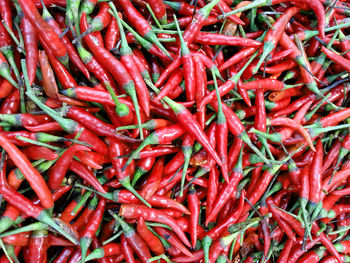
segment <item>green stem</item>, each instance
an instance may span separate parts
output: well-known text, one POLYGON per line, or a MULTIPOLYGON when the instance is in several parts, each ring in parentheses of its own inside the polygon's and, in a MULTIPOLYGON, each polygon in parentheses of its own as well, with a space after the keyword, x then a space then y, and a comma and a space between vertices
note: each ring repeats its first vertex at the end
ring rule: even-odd
POLYGON ((150 5, 147 3, 146 6, 147 9, 151 15, 158 28, 162 29, 162 26, 157 18, 154 13, 150 5))
POLYGON ((220 15, 219 14, 218 19, 220 19, 226 18, 234 14, 240 13, 251 9, 253 8, 265 6, 271 1, 268 0, 256 0, 240 8, 238 8, 229 12, 224 14, 225 15, 220 15))
POLYGON ((36 145, 48 148, 54 150, 58 151, 62 151, 63 149, 63 148, 56 146, 55 146, 45 143, 33 140, 19 135, 17 136, 16 137, 16 138, 22 141, 30 143, 34 145, 36 145))

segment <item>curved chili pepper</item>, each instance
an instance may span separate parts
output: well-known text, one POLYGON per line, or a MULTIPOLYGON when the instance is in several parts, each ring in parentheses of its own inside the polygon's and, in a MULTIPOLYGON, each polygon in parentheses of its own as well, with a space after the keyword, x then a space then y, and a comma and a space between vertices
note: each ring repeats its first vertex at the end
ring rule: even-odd
POLYGON ((222 190, 219 194, 216 200, 211 212, 206 219, 206 226, 210 221, 211 219, 217 216, 221 209, 226 203, 233 194, 235 194, 236 188, 239 182, 243 177, 242 162, 242 152, 243 148, 242 146, 240 154, 235 167, 233 170, 232 175, 231 173, 229 182, 227 182, 222 190))
POLYGON ((69 165, 69 169, 91 184, 95 189, 103 193, 107 193, 106 192, 97 179, 93 173, 87 166, 80 162, 73 159, 69 165))
POLYGON ((36 70, 38 59, 38 45, 37 47, 38 39, 38 34, 36 30, 28 19, 27 17, 23 17, 21 21, 21 25, 20 26, 23 36, 25 52, 26 52, 26 61, 28 73, 28 76, 30 84, 34 83, 35 78, 36 70))
POLYGON ((100 120, 95 117, 90 113, 86 111, 81 108, 72 106, 74 107, 67 107, 66 112, 66 116, 72 119, 85 125, 92 131, 101 136, 106 136, 121 140, 122 141, 134 142, 137 141, 133 139, 116 132, 114 127, 111 125, 100 120))
POLYGON ((166 224, 172 228, 172 229, 186 246, 190 247, 190 244, 182 230, 175 220, 160 211, 141 205, 122 205, 118 215, 122 216, 128 219, 136 219, 142 216, 145 220, 158 222, 166 224))
MULTIPOLYGON (((297 261, 305 252, 306 251, 311 249, 315 244, 319 242, 320 238, 321 237, 317 237, 312 241, 308 241, 305 246, 305 249, 302 248, 302 245, 297 245, 293 247, 291 251, 290 250, 291 256, 289 257, 289 261, 292 262, 297 262, 297 261)), ((321 248, 324 250, 325 250, 325 248, 321 248)))
POLYGON ((173 246, 180 250, 182 253, 190 257, 192 257, 192 253, 182 244, 180 240, 173 235, 172 232, 169 231, 164 228, 158 227, 154 227, 155 231, 168 242, 173 246))
POLYGON ((151 170, 155 161, 155 157, 145 157, 147 158, 143 158, 136 162, 136 169, 133 177, 132 184, 133 185, 135 185, 140 178, 146 173, 151 170))
POLYGON ((43 75, 43 87, 45 92, 47 96, 51 97, 56 98, 58 93, 58 86, 57 86, 55 78, 54 73, 50 65, 48 60, 48 56, 46 55, 45 51, 39 51, 39 59, 40 67, 42 71, 43 75))
POLYGON ((95 234, 98 229, 98 228, 101 223, 105 208, 106 204, 106 202, 103 198, 102 200, 100 200, 96 208, 96 209, 90 217, 84 229, 81 233, 80 237, 81 255, 81 259, 84 263, 87 251, 87 250, 90 245, 92 241, 92 238, 95 234))
POLYGON ((159 183, 160 183, 163 173, 164 162, 164 158, 161 158, 155 163, 152 169, 152 171, 150 175, 147 180, 146 184, 144 184, 141 190, 141 196, 142 196, 147 200, 157 191, 159 183))
MULTIPOLYGON (((59 37, 67 50, 68 55, 70 59, 79 70, 89 79, 90 79, 90 75, 79 56, 78 52, 77 52, 72 44, 66 35, 59 37)), ((46 6, 43 6, 43 11, 42 16, 47 23, 49 24, 56 34, 61 35, 62 33, 61 29, 58 24, 51 15, 47 9, 46 6)))
POLYGON ((294 129, 298 130, 304 137, 307 141, 310 147, 313 151, 316 151, 315 147, 313 145, 312 140, 310 136, 304 128, 299 124, 298 124, 287 118, 281 117, 277 117, 269 120, 268 122, 271 122, 271 125, 285 125, 294 129))
POLYGON ((63 235, 69 240, 74 243, 78 242, 69 234, 56 223, 52 219, 44 209, 37 205, 31 204, 33 203, 16 191, 8 186, 3 170, 0 174, 0 189, 1 193, 6 200, 14 207, 21 211, 25 215, 29 217, 33 217, 46 224, 50 226, 63 235))
MULTIPOLYGON (((96 42, 96 38, 95 38, 89 34, 83 38, 89 47, 103 67, 108 69, 118 83, 132 99, 134 106, 139 125, 141 124, 140 118, 139 107, 138 105, 134 82, 123 64, 109 53, 107 50, 102 47, 96 42)), ((80 23, 81 25, 81 29, 83 32, 87 30, 87 23, 86 16, 83 12, 80 23)), ((140 135, 142 139, 142 130, 140 126, 140 135)))
POLYGON ((153 30, 146 20, 143 17, 135 8, 130 2, 126 0, 123 0, 118 2, 118 3, 122 8, 124 12, 123 13, 128 21, 135 27, 137 32, 141 34, 144 38, 155 44, 163 53, 169 57, 170 57, 169 53, 168 52, 159 41, 156 36, 153 30))
POLYGON ((0 66, 1 64, 0 71, 0 76, 4 78, 8 81, 15 87, 19 89, 19 87, 15 80, 12 77, 10 71, 10 67, 6 59, 2 53, 0 51, 0 66))
POLYGON ((53 205, 53 201, 52 196, 48 188, 46 183, 42 177, 38 172, 31 164, 25 155, 14 145, 10 142, 7 138, 0 134, 0 144, 5 150, 9 155, 12 160, 20 170, 36 193, 41 200, 42 204, 45 208, 51 208, 53 205))
POLYGON ((148 246, 151 251, 158 255, 164 254, 165 251, 163 246, 161 242, 147 227, 143 218, 144 217, 140 217, 138 220, 137 225, 137 231, 140 236, 144 239, 148 246))
POLYGON ((149 203, 142 197, 140 195, 133 187, 131 184, 130 179, 130 172, 127 170, 123 169, 123 166, 125 162, 125 160, 121 158, 117 158, 121 155, 124 154, 125 150, 124 146, 122 143, 118 142, 115 140, 111 140, 110 143, 109 151, 109 155, 112 161, 113 166, 116 171, 116 175, 119 181, 127 190, 131 192, 141 201, 149 207, 150 207, 149 203))
POLYGON ((105 38, 105 48, 108 50, 110 50, 114 48, 119 40, 120 36, 120 33, 119 28, 117 22, 115 18, 111 18, 111 20, 108 26, 105 38))
POLYGON ((34 3, 22 0, 20 0, 19 3, 25 15, 33 26, 35 27, 39 35, 54 53, 57 58, 64 63, 68 62, 68 58, 66 49, 56 33, 53 30, 40 15, 37 9, 34 4, 34 3))
POLYGON ((1 0, 0 3, 0 12, 2 20, 7 24, 10 29, 12 29, 12 18, 11 20, 12 15, 10 1, 6 0, 1 0))
POLYGON ((124 235, 124 236, 128 243, 133 249, 136 253, 141 261, 145 263, 147 263, 150 258, 151 258, 151 254, 146 244, 143 240, 135 231, 132 227, 119 217, 116 214, 112 213, 112 215, 120 224, 122 228, 124 235))
POLYGON ((74 156, 75 152, 80 151, 91 151, 88 147, 81 145, 74 144, 66 150, 64 152, 58 159, 54 165, 51 169, 49 175, 49 179, 48 183, 50 188, 54 190, 58 189, 63 180, 66 173, 74 156))
POLYGON ((280 17, 276 21, 273 25, 273 29, 268 30, 268 31, 265 37, 264 36, 264 41, 263 52, 258 62, 253 71, 253 75, 257 72, 260 67, 262 63, 270 53, 274 51, 279 40, 281 38, 284 31, 283 31, 286 25, 292 16, 299 12, 301 10, 297 7, 292 7, 288 9, 287 9, 284 14, 280 17))
POLYGON ((144 81, 139 71, 135 60, 133 54, 132 49, 128 45, 125 36, 124 30, 119 17, 116 13, 115 13, 121 36, 121 50, 120 48, 121 56, 120 60, 126 68, 130 74, 135 83, 136 92, 139 98, 140 105, 147 117, 149 116, 150 112, 150 102, 148 90, 144 81))
POLYGON ((199 33, 201 29, 205 24, 205 22, 208 18, 211 11, 220 1, 221 0, 214 0, 197 11, 193 18, 193 22, 192 23, 188 25, 184 32, 183 37, 187 45, 193 42, 196 38, 199 33))
POLYGON ((124 234, 122 234, 121 239, 121 248, 124 255, 124 258, 127 263, 136 263, 136 261, 133 255, 133 252, 131 247, 127 241, 124 234))
MULTIPOLYGON (((77 86, 77 83, 76 83, 74 78, 73 77, 65 67, 60 62, 60 61, 53 56, 53 53, 49 48, 45 42, 41 42, 46 52, 47 53, 52 66, 57 76, 65 89, 71 88, 72 87, 77 86)), ((42 40, 40 36, 39 35, 39 40, 42 40)))

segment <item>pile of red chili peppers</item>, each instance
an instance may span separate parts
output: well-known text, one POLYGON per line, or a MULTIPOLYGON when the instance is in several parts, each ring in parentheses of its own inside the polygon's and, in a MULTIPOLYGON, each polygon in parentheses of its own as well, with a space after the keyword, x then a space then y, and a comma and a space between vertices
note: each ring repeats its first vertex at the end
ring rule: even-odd
POLYGON ((1 148, 0 169, 0 262, 159 262, 286 262, 311 263, 350 262, 350 3, 346 0, 187 0, 0 0, 0 144, 1 148))

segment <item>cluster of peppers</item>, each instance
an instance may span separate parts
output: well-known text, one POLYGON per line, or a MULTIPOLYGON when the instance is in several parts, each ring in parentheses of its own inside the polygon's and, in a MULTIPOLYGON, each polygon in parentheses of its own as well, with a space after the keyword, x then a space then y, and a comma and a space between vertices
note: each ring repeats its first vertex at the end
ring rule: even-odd
POLYGON ((349 93, 350 87, 350 4, 345 0, 257 0, 251 1, 229 0, 120 0, 112 1, 82 0, 0 0, 0 144, 1 148, 0 169, 1 214, 0 221, 0 262, 144 262, 305 262, 350 262, 350 105, 349 93))

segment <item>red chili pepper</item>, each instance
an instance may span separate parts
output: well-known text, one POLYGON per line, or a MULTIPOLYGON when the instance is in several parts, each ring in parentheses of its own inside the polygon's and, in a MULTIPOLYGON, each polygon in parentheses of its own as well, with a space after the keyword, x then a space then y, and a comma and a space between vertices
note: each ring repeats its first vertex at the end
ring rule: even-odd
MULTIPOLYGON (((84 86, 76 86, 76 87, 65 90, 61 92, 63 94, 70 97, 76 98, 82 100, 95 102, 100 103, 107 104, 107 106, 116 106, 115 102, 108 91, 105 90, 92 88, 84 86)), ((132 107, 132 103, 128 100, 122 98, 122 99, 118 100, 121 101, 129 107, 132 107)))
POLYGON ((46 51, 39 51, 39 59, 40 67, 42 71, 43 75, 43 87, 45 92, 47 96, 51 97, 56 98, 58 93, 58 86, 57 86, 54 73, 51 67, 47 56, 45 52, 46 51))
POLYGON ((47 224, 63 235, 69 240, 74 243, 77 243, 75 239, 63 229, 55 222, 52 219, 44 209, 39 206, 34 204, 22 195, 10 187, 6 181, 5 175, 3 169, 0 173, 0 189, 1 193, 6 200, 14 207, 22 212, 26 216, 35 218, 42 222, 47 224))
POLYGON ((181 252, 189 257, 192 257, 192 253, 182 244, 180 240, 173 235, 172 232, 169 231, 164 228, 158 227, 154 227, 155 231, 168 242, 173 246, 180 250, 181 252))
POLYGON ((175 20, 177 27, 178 32, 181 45, 181 62, 183 66, 183 73, 186 89, 186 97, 188 101, 191 101, 195 99, 195 92, 196 88, 195 83, 196 83, 195 78, 195 70, 194 65, 193 58, 189 49, 188 48, 180 31, 179 25, 177 24, 177 20, 175 20))
POLYGON ((297 261, 305 252, 306 251, 310 250, 315 244, 319 242, 320 238, 321 237, 317 237, 312 240, 313 241, 308 241, 305 246, 305 250, 304 247, 303 249, 301 244, 295 245, 290 252, 291 255, 288 260, 290 261, 288 262, 297 262, 297 261))
MULTIPOLYGON (((119 255, 122 253, 121 246, 121 244, 117 243, 109 243, 105 245, 104 245, 101 247, 96 248, 86 257, 86 261, 94 259, 102 259, 102 258, 114 256, 119 255)), ((94 239, 95 239, 94 237, 93 241, 94 243, 94 239)))
POLYGON ((80 237, 81 255, 81 260, 84 262, 86 256, 87 250, 90 245, 92 241, 92 239, 98 229, 98 228, 101 223, 105 208, 107 202, 103 199, 101 199, 98 204, 95 211, 94 212, 89 219, 84 229, 81 233, 80 237))
POLYGON ((6 0, 1 0, 0 3, 0 12, 2 20, 7 24, 10 29, 12 29, 12 21, 11 16, 12 18, 11 6, 10 1, 6 0))
POLYGON ((190 244, 182 230, 175 220, 160 211, 150 208, 148 208, 142 205, 122 205, 118 215, 122 216, 127 219, 136 219, 142 216, 145 220, 152 221, 153 221, 166 224, 170 226, 180 239, 186 246, 190 247, 190 244))
POLYGON ((158 190, 158 186, 161 180, 163 173, 164 162, 164 158, 161 158, 155 163, 152 169, 152 171, 146 182, 143 186, 141 190, 141 196, 142 196, 147 200, 158 190))
POLYGON ((164 5, 163 1, 157 0, 146 0, 146 1, 150 6, 156 17, 162 25, 163 24, 167 24, 167 16, 165 4, 164 5))
POLYGON ((284 247, 281 253, 278 258, 277 262, 280 263, 284 263, 288 262, 289 255, 294 242, 292 239, 288 239, 284 245, 284 247))
POLYGON ((253 40, 245 38, 238 37, 232 36, 226 36, 221 34, 215 33, 208 33, 200 32, 194 41, 197 43, 201 44, 216 45, 237 46, 244 47, 252 47, 256 48, 261 46, 262 45, 260 42, 253 40))
POLYGON ((200 212, 200 201, 198 198, 197 193, 194 187, 192 185, 189 189, 188 194, 188 199, 189 209, 191 213, 190 218, 190 227, 191 239, 192 247, 194 248, 196 247, 197 237, 197 233, 198 223, 200 212))
POLYGON ((50 161, 55 160, 58 156, 58 154, 49 149, 45 147, 33 145, 25 148, 22 148, 22 152, 27 156, 29 160, 37 160, 44 159, 50 161))
POLYGON ((255 99, 256 109, 256 118, 254 122, 254 126, 257 130, 265 132, 266 130, 266 112, 265 107, 264 94, 262 90, 258 89, 257 89, 255 93, 256 97, 255 99))
POLYGON ((116 215, 112 213, 112 216, 118 221, 122 228, 124 235, 125 238, 128 243, 133 249, 136 253, 141 261, 147 263, 150 258, 151 258, 151 254, 146 244, 143 240, 135 231, 132 227, 119 217, 116 215))
POLYGON ((3 242, 6 244, 15 246, 19 246, 24 247, 28 246, 30 235, 30 233, 28 232, 22 232, 22 233, 10 235, 3 238, 3 242))
POLYGON ((116 45, 120 38, 120 33, 119 28, 117 22, 115 18, 111 18, 111 20, 108 26, 105 38, 105 47, 108 51, 109 50, 113 49, 116 45))
MULTIPOLYGON (((61 40, 67 50, 68 55, 70 59, 79 70, 89 79, 90 79, 90 75, 88 71, 85 67, 81 59, 80 58, 78 53, 66 35, 62 35, 64 36, 60 37, 61 40)), ((58 24, 51 15, 45 6, 44 5, 42 15, 45 21, 49 24, 52 29, 56 34, 61 35, 62 33, 61 29, 58 24)))
POLYGON ((285 27, 288 22, 294 15, 300 11, 301 10, 297 7, 292 7, 288 9, 287 9, 283 15, 279 17, 273 25, 272 24, 273 28, 268 30, 267 34, 264 38, 264 43, 263 52, 260 59, 258 63, 255 67, 253 71, 254 75, 258 70, 263 61, 268 57, 270 53, 274 51, 280 38, 281 38, 284 32, 285 27))
POLYGON ((124 255, 125 261, 128 263, 136 263, 136 261, 133 255, 133 253, 132 249, 130 245, 127 241, 124 234, 122 234, 121 239, 121 248, 124 255))
POLYGON ((9 80, 3 79, 0 85, 0 98, 5 98, 9 97, 10 94, 13 89, 13 88, 12 84, 8 81, 9 80))
POLYGON ((68 148, 58 159, 54 165, 51 169, 49 175, 49 179, 48 183, 50 188, 54 190, 57 190, 61 184, 74 156, 75 152, 80 151, 89 151, 91 150, 87 147, 82 145, 75 144, 68 148))
POLYGON ((51 208, 53 205, 53 201, 52 196, 46 184, 46 183, 42 177, 38 172, 31 164, 25 155, 14 145, 10 142, 7 138, 0 134, 0 144, 9 155, 11 159, 16 165, 18 167, 40 199, 42 204, 45 208, 51 208))
POLYGON ((29 241, 28 250, 29 250, 27 258, 28 262, 42 262, 46 260, 47 258, 48 240, 47 231, 43 230, 45 231, 34 231, 29 241))
POLYGON ((187 44, 188 44, 192 43, 199 33, 202 28, 205 24, 205 22, 208 18, 211 11, 220 1, 221 0, 215 0, 206 5, 196 12, 196 13, 193 18, 193 22, 187 26, 187 27, 184 32, 183 36, 186 43, 187 44))
POLYGON ((201 260, 203 258, 203 254, 204 255, 202 250, 197 250, 192 253, 192 257, 190 258, 187 256, 177 256, 173 258, 172 257, 172 261, 177 262, 195 262, 201 260))
MULTIPOLYGON (((65 67, 65 66, 60 63, 60 61, 53 56, 53 52, 51 51, 46 43, 41 41, 41 43, 43 46, 50 60, 52 66, 57 76, 65 89, 71 88, 78 85, 77 84, 73 77, 65 67)), ((39 35, 39 40, 43 40, 42 39, 39 35)))
POLYGON ((39 35, 43 40, 49 47, 58 59, 64 63, 68 62, 68 58, 66 49, 56 33, 53 30, 40 15, 37 9, 34 4, 34 3, 22 0, 20 0, 19 3, 25 15, 33 26, 35 27, 39 35))
POLYGON ((239 158, 237 161, 235 168, 233 170, 232 174, 230 175, 230 179, 219 194, 216 200, 213 208, 211 212, 206 219, 206 226, 210 221, 211 219, 217 216, 221 209, 233 194, 235 195, 236 188, 238 184, 243 177, 242 162, 242 152, 243 148, 241 148, 241 150, 239 158))
POLYGON ((350 72, 350 70, 349 63, 350 63, 349 59, 347 59, 328 49, 324 47, 321 47, 322 50, 327 57, 339 65, 344 69, 349 72, 350 72))
POLYGON ((169 53, 168 52, 158 40, 156 35, 151 27, 148 23, 143 17, 135 8, 130 2, 126 0, 123 0, 116 3, 121 6, 124 12, 123 13, 128 21, 135 27, 137 32, 141 34, 144 38, 153 43, 159 48, 161 49, 163 53, 169 57, 170 57, 169 53))
POLYGON ((87 166, 80 162, 75 160, 72 160, 69 166, 69 169, 88 182, 97 190, 103 193, 107 193, 106 192, 97 179, 93 173, 87 166))
POLYGON ((176 13, 181 15, 184 16, 189 16, 195 14, 193 13, 199 10, 198 6, 197 8, 185 2, 176 2, 166 1, 165 4, 171 8, 176 11, 176 13))
POLYGON ((62 250, 62 251, 57 257, 54 262, 57 263, 64 263, 68 261, 70 256, 72 255, 75 249, 74 247, 67 247, 62 250))
POLYGON ((138 233, 147 244, 150 250, 156 254, 157 255, 165 254, 164 253, 165 251, 163 246, 161 242, 147 227, 143 218, 144 217, 140 217, 137 222, 137 231, 138 233))
MULTIPOLYGON (((238 220, 241 215, 242 209, 243 209, 245 194, 244 196, 243 191, 239 201, 238 207, 226 218, 219 224, 217 225, 206 233, 205 232, 202 234, 208 236, 213 241, 217 240, 227 228, 238 220)), ((198 237, 202 238, 202 235, 198 237)))
POLYGON ((125 36, 124 29, 117 14, 116 17, 121 35, 121 50, 120 48, 121 56, 121 61, 126 68, 130 74, 135 83, 136 91, 139 99, 140 105, 147 117, 149 116, 150 112, 150 100, 148 90, 141 74, 138 69, 132 50, 128 45, 125 36))
POLYGON ((38 59, 38 45, 37 47, 38 39, 38 34, 36 30, 28 19, 27 17, 23 17, 21 21, 21 29, 23 36, 25 52, 26 52, 26 63, 28 72, 28 76, 30 84, 34 83, 35 78, 36 70, 38 59))
POLYGON ((137 141, 136 140, 116 132, 114 127, 111 125, 100 120, 95 117, 90 113, 86 111, 81 108, 72 106, 74 107, 68 107, 66 110, 66 116, 84 125, 89 129, 95 133, 100 136, 106 136, 121 140, 122 141, 133 142, 137 141))
MULTIPOLYGON (((323 150, 323 146, 321 140, 319 140, 321 139, 317 140, 316 148, 316 152, 313 158, 313 160, 311 166, 311 170, 309 175, 310 189, 311 189, 309 198, 310 204, 310 209, 312 210, 319 206, 321 208, 322 206, 320 198, 321 193, 322 175, 322 170, 323 150)), ((316 214, 312 217, 316 219, 316 214)))
MULTIPOLYGON (((124 89, 126 93, 130 96, 133 102, 135 110, 139 125, 140 125, 140 116, 138 104, 135 89, 135 85, 133 80, 123 64, 109 53, 108 51, 97 43, 95 38, 89 33, 84 39, 89 47, 103 67, 108 69, 110 73, 111 73, 118 83, 120 87, 124 89)), ((80 23, 81 25, 81 30, 85 32, 87 29, 87 23, 86 16, 83 12, 80 23)), ((142 130, 140 126, 140 135, 142 139, 142 130)))

